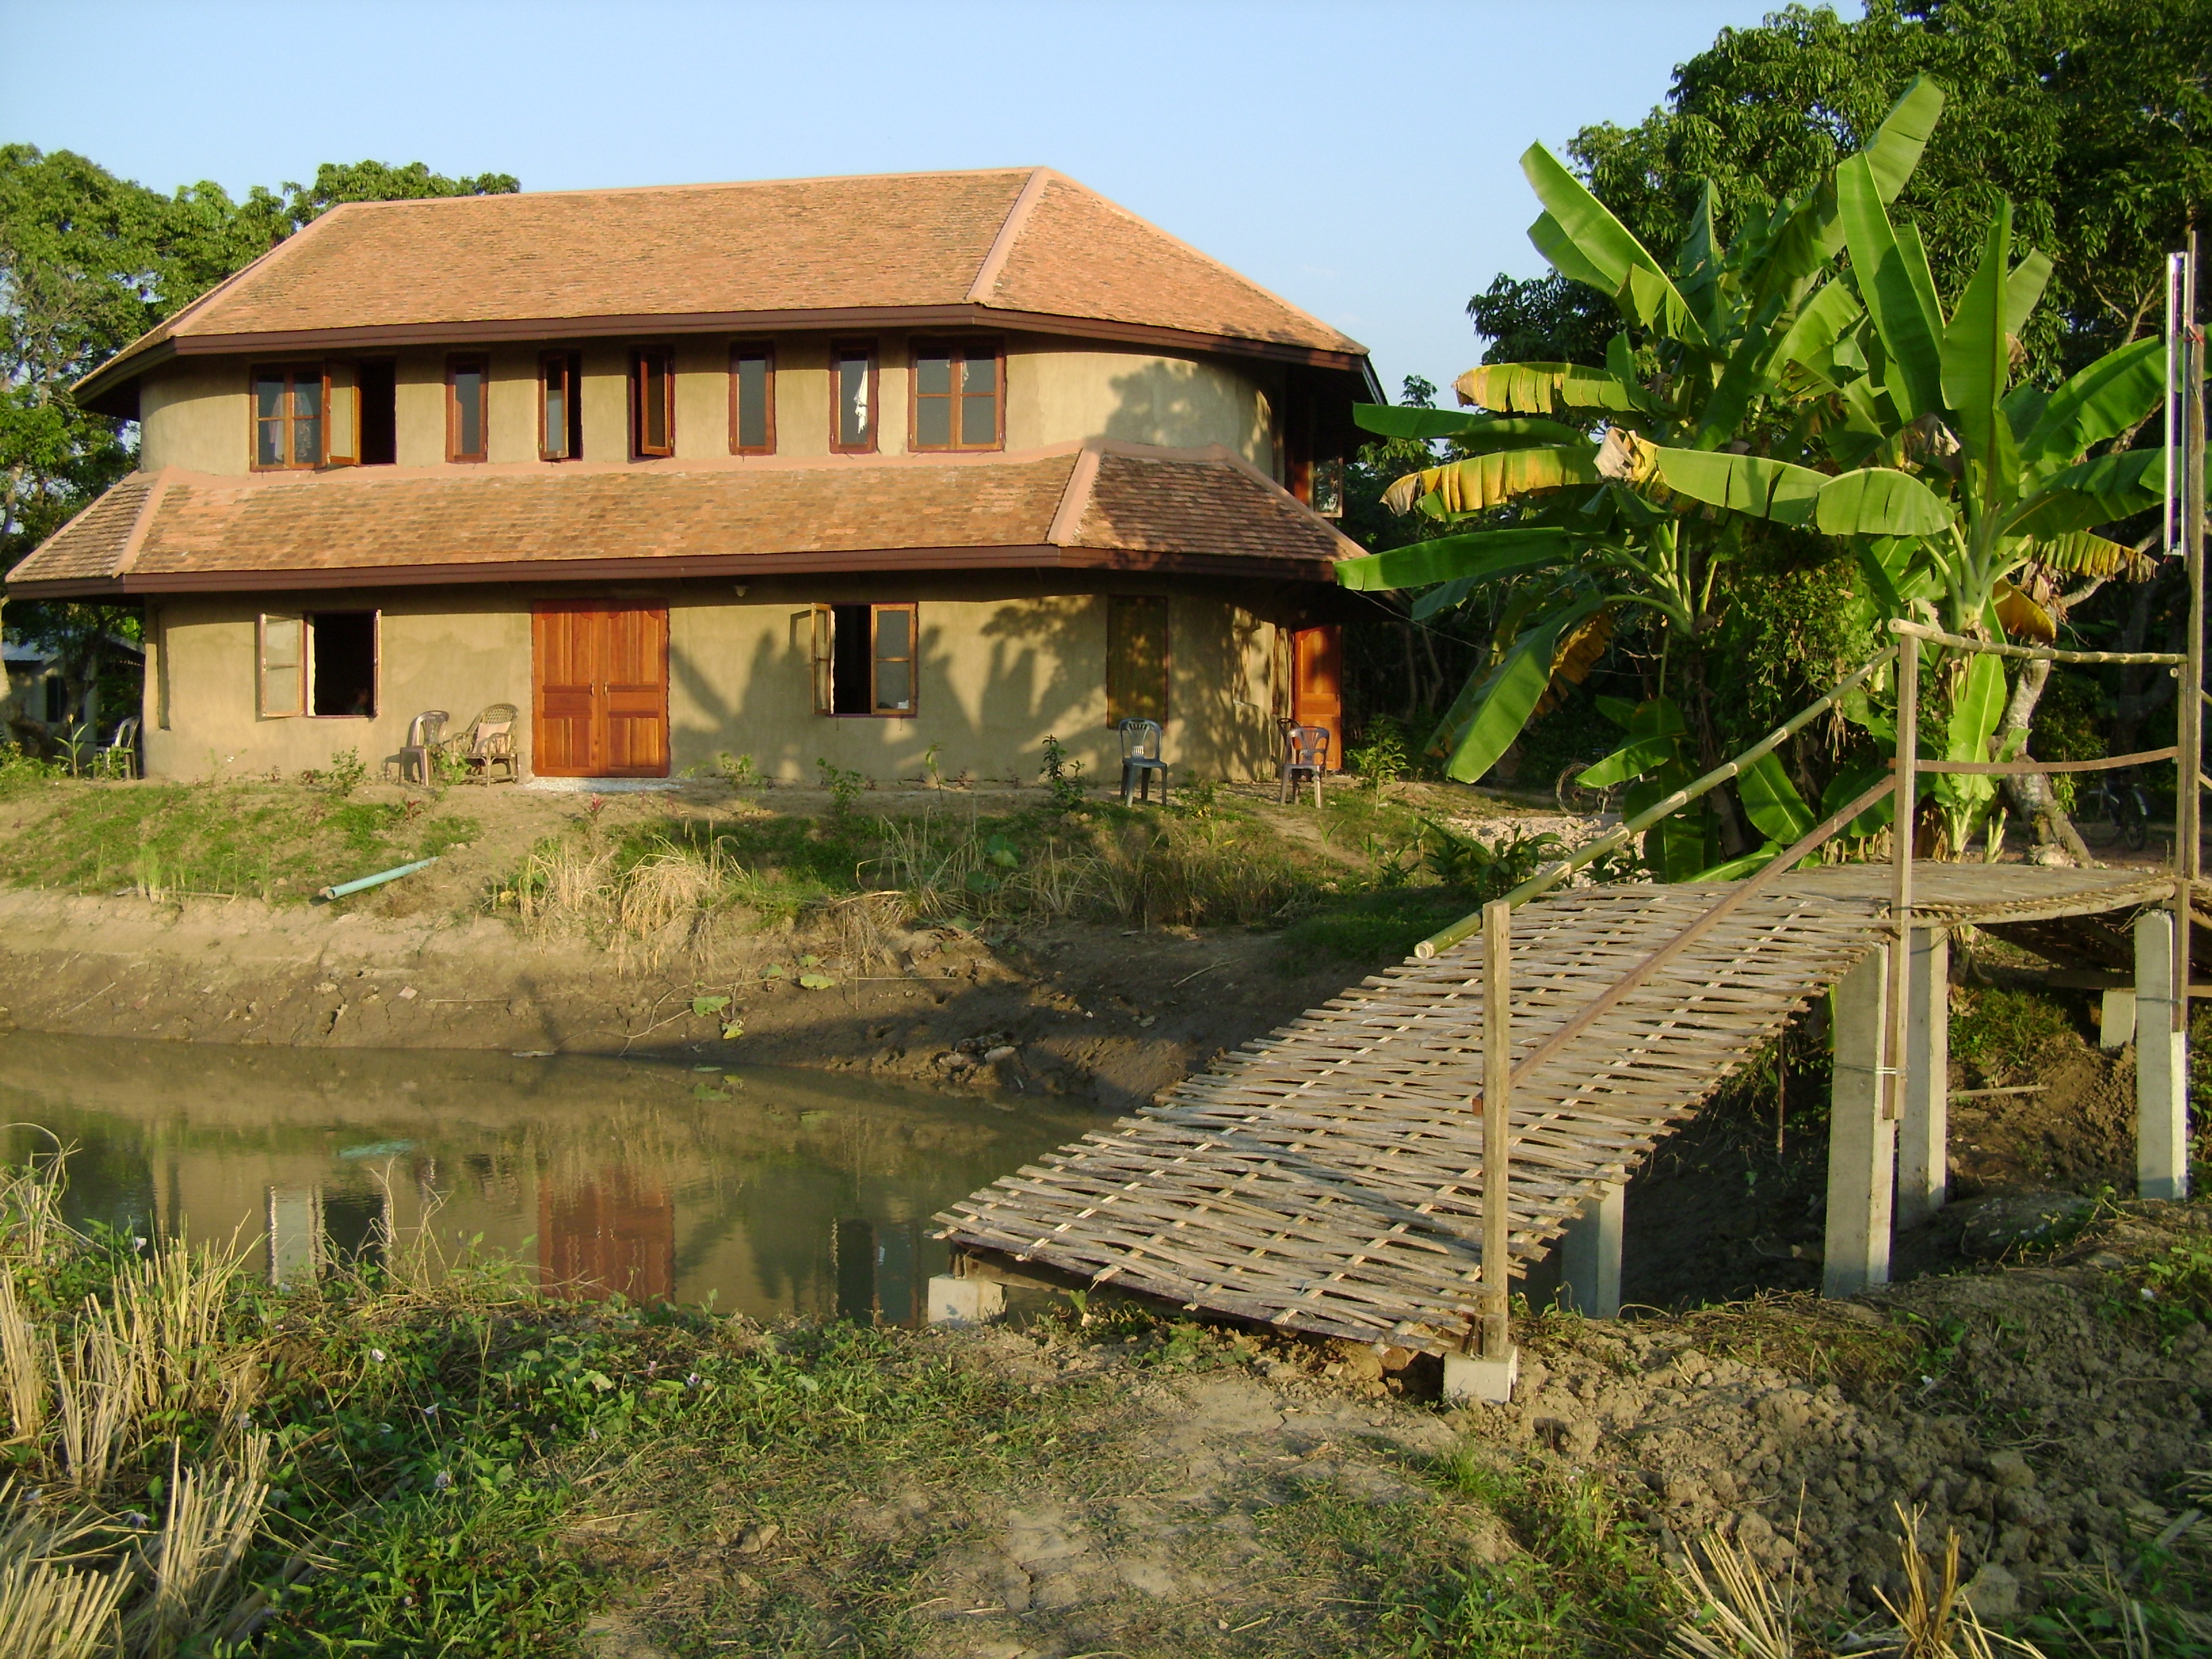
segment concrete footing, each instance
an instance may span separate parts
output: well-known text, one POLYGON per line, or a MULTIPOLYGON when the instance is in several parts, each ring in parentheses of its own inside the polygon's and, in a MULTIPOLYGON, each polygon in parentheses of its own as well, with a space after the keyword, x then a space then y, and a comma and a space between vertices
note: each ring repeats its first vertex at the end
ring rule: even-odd
POLYGON ((2136 1020, 2135 992, 2129 989, 2106 989, 2101 994, 2099 1035, 2100 1046, 2102 1049, 2115 1053, 2124 1050, 2133 1039, 2136 1020))
POLYGON ((1581 1214, 1569 1223, 1562 1238, 1560 1304, 1589 1318, 1613 1319, 1620 1313, 1626 1186, 1617 1183, 1608 1186, 1604 1195, 1587 1202, 1581 1214))
POLYGON ((2176 1024, 2172 976, 2174 932, 2172 913, 2163 909, 2143 912, 2135 924, 2136 992, 2136 1138, 2138 1195, 2144 1199, 2183 1200, 2190 1192, 2186 1094, 2187 1063, 2185 1031, 2176 1024))
POLYGON ((933 1325, 969 1325, 985 1323, 1000 1316, 1005 1310, 1006 1297, 1004 1285, 981 1278, 959 1278, 939 1274, 929 1279, 927 1292, 927 1319, 933 1325))
POLYGON ((1941 927, 1912 929, 1906 963, 1908 994, 1903 1111, 1898 1131, 1895 1222, 1899 1228, 1916 1227, 1933 1218, 1948 1200, 1948 1152, 1949 934, 1941 927))
POLYGON ((1834 1057, 1822 1295, 1832 1297, 1850 1297, 1888 1281, 1894 1186, 1896 1123, 1882 1115, 1887 988, 1890 950, 1886 945, 1875 951, 1839 981, 1834 993, 1834 1057))
POLYGON ((1465 1402, 1504 1403, 1510 1401, 1518 1376, 1518 1346, 1509 1346, 1502 1358, 1448 1353, 1444 1358, 1443 1398, 1447 1403, 1465 1402))

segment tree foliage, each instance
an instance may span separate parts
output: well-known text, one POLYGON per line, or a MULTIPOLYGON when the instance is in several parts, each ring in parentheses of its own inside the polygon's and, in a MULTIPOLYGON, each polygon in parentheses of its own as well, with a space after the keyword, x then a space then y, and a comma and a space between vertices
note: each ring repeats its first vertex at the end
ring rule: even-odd
MULTIPOLYGON (((239 200, 212 182, 184 186, 167 195, 118 176, 74 153, 0 144, 0 570, 10 567, 136 464, 136 433, 125 423, 77 408, 69 388, 147 330, 340 202, 509 192, 520 187, 511 175, 445 178, 422 164, 323 164, 312 184, 253 187, 239 200)), ((9 630, 58 649, 74 706, 82 714, 86 690, 98 679, 102 641, 136 628, 129 611, 118 607, 16 604, 7 614, 9 630)))

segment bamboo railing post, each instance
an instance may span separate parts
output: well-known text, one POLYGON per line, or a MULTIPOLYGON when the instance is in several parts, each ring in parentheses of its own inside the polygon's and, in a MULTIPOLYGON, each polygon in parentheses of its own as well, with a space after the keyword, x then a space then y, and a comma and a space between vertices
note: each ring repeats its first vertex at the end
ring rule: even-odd
POLYGON ((1886 1084, 1880 1095, 1883 1117, 1895 1121, 1903 1115, 1909 1012, 1909 978, 1901 967, 1910 958, 1914 843, 1916 837, 1919 640, 1912 634, 1902 634, 1898 669, 1897 726, 1898 739, 1893 833, 1893 884, 1891 921, 1899 943, 1887 984, 1888 1058, 1886 1084))
POLYGON ((2180 497, 2181 542, 2190 599, 2184 690, 2176 701, 2179 715, 2176 806, 2172 1030, 2186 1031, 2191 958, 2191 897, 2201 872, 2201 798, 2204 613, 2203 532, 2205 477, 2204 334, 2197 315, 2197 234, 2192 226, 2180 285, 2179 328, 2183 430, 2180 497))
POLYGON ((1486 1359, 1504 1360, 1510 1349, 1509 1293, 1509 1164, 1512 1073, 1510 997, 1511 904, 1498 899, 1484 908, 1485 990, 1483 1185, 1483 1243, 1481 1263, 1481 1353, 1486 1359))

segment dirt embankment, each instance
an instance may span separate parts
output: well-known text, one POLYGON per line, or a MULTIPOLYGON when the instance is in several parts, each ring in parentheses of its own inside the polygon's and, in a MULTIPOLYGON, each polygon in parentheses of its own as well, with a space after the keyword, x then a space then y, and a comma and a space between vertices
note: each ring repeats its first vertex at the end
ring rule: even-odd
POLYGON ((1340 988, 1357 971, 1337 965, 1286 969, 1274 939, 1242 930, 1140 932, 1066 924, 993 944, 957 929, 895 930, 872 940, 872 961, 860 961, 836 930, 758 933, 732 923, 694 945, 612 951, 577 935, 533 937, 504 920, 377 915, 236 900, 100 898, 18 890, 0 892, 0 1022, 19 1029, 95 1036, 284 1045, 600 1053, 708 1052, 755 1063, 811 1066, 1061 1095, 1123 1109, 1340 988))

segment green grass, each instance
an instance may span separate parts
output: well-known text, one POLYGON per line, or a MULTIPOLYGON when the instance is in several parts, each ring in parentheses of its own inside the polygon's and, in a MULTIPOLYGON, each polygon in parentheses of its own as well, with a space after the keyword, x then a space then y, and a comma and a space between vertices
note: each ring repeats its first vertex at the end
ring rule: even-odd
POLYGON ((127 884, 148 891, 250 895, 272 900, 303 900, 321 886, 441 851, 480 832, 473 819, 438 812, 422 802, 355 802, 298 786, 234 783, 144 784, 125 787, 58 784, 53 805, 33 833, 14 835, 0 843, 0 880, 94 892, 127 884))
POLYGON ((1990 1074, 2024 1065, 2045 1048, 2076 1034, 2069 1005, 2059 999, 2030 990, 1979 986, 1963 992, 1954 1005, 1949 1036, 1952 1054, 1990 1074))
POLYGON ((1475 903, 1462 889, 1433 886, 1401 887, 1331 897, 1282 930, 1279 960, 1285 968, 1299 972, 1322 960, 1354 963, 1397 962, 1410 955, 1417 942, 1470 914, 1475 903))

